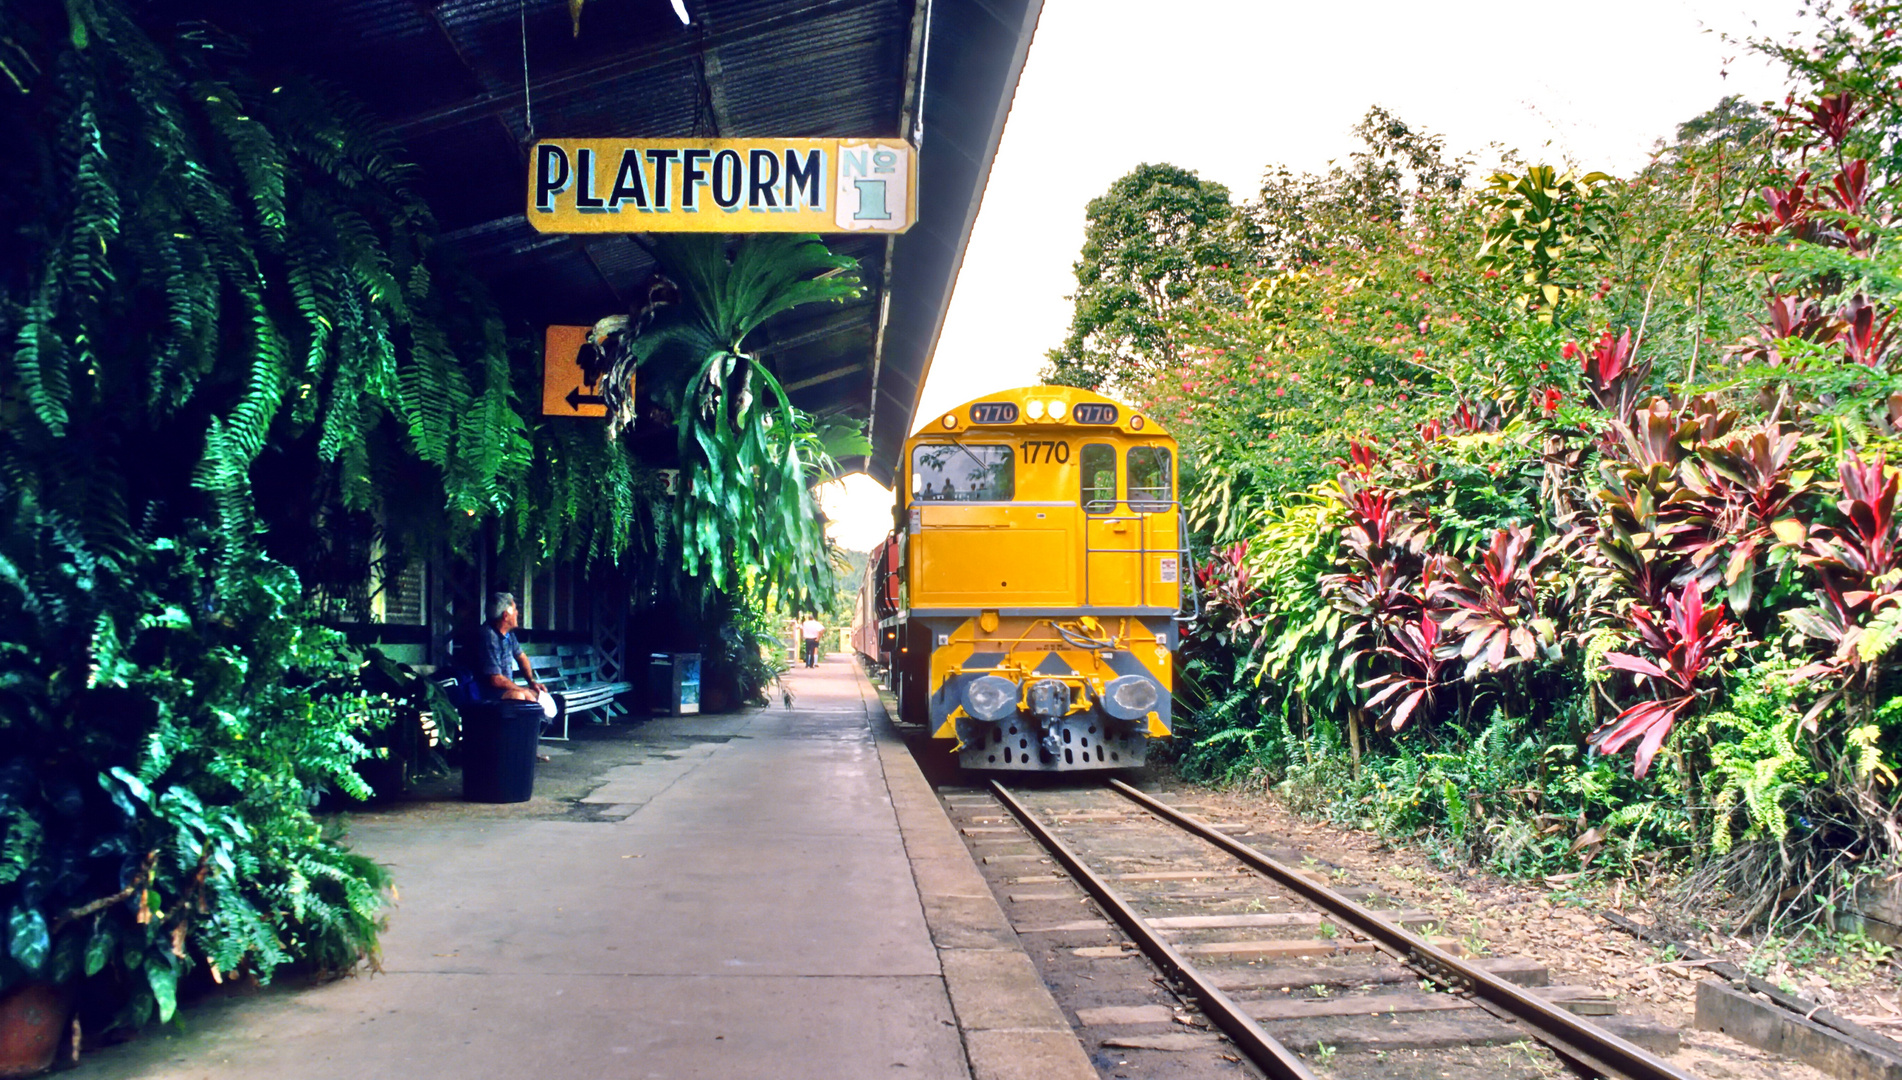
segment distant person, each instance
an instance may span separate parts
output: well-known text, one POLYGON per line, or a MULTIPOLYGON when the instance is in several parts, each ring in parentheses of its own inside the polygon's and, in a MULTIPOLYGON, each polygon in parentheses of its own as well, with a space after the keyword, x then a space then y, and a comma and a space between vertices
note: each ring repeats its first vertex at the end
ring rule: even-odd
POLYGON ((825 629, 824 624, 817 620, 816 613, 809 613, 807 618, 800 626, 803 639, 805 664, 809 669, 817 666, 820 642, 825 629))

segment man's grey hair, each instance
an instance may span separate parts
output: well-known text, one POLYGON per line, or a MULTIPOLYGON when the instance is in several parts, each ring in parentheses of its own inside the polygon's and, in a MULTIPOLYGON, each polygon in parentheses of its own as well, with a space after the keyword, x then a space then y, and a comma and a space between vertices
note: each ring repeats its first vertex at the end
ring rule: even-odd
POLYGON ((516 600, 512 593, 501 591, 490 593, 485 608, 485 621, 493 621, 502 617, 510 607, 515 606, 516 600))

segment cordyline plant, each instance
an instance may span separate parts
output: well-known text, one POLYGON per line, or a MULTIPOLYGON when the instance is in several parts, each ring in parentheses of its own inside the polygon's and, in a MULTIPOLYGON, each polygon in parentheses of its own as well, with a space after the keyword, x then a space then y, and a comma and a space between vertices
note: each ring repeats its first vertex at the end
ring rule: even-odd
POLYGON ((1352 658, 1365 657, 1383 645, 1394 626, 1423 608, 1423 599, 1415 590, 1423 568, 1427 534, 1419 520, 1404 507, 1398 493, 1366 483, 1353 472, 1342 472, 1330 493, 1347 509, 1349 524, 1343 529, 1341 542, 1348 569, 1320 577, 1321 593, 1345 616, 1343 642, 1352 658))
POLYGON ((1442 620, 1446 638, 1438 648, 1442 658, 1458 657, 1467 663, 1462 677, 1471 680, 1481 671, 1499 671, 1556 648, 1557 624, 1541 612, 1540 577, 1555 561, 1563 544, 1550 540, 1533 548, 1531 529, 1520 526, 1497 529, 1477 568, 1469 568, 1453 558, 1436 559, 1440 577, 1426 589, 1426 599, 1445 613, 1442 620))
POLYGON ((1395 669, 1361 683, 1361 690, 1378 690, 1362 706, 1376 712, 1389 730, 1400 731, 1415 713, 1423 708, 1429 713, 1433 711, 1438 693, 1449 681, 1447 671, 1451 666, 1441 653, 1443 634, 1440 624, 1424 608, 1416 615, 1402 619, 1394 628, 1387 642, 1375 651, 1395 664, 1395 669))
POLYGON ((1706 446, 1677 473, 1683 487, 1667 507, 1675 527, 1674 547, 1687 553, 1691 571, 1705 592, 1726 591, 1731 607, 1741 614, 1753 605, 1755 576, 1766 566, 1784 563, 1804 542, 1808 532, 1798 504, 1812 494, 1807 471, 1795 467, 1813 455, 1799 453, 1799 432, 1772 419, 1714 446, 1706 446))
POLYGON ((1623 421, 1630 417, 1649 382, 1652 366, 1649 360, 1638 362, 1635 357, 1631 331, 1628 327, 1615 337, 1608 326, 1588 353, 1569 341, 1564 348, 1564 356, 1580 358, 1584 388, 1598 408, 1616 420, 1623 421))
POLYGON ((1204 611, 1215 628, 1213 632, 1227 641, 1239 640, 1249 633, 1255 620, 1250 609, 1262 592, 1254 585, 1247 561, 1249 542, 1244 540, 1214 551, 1207 563, 1196 567, 1197 580, 1206 599, 1204 611))
POLYGON ((1642 778, 1673 728, 1710 689, 1709 681, 1717 672, 1722 651, 1739 630, 1727 616, 1721 603, 1706 609, 1701 586, 1691 580, 1678 595, 1666 596, 1666 615, 1661 618, 1644 606, 1635 604, 1627 612, 1631 629, 1656 660, 1629 653, 1612 652, 1605 655, 1606 666, 1632 673, 1655 684, 1665 695, 1632 705, 1588 735, 1588 744, 1604 753, 1616 753, 1634 739, 1640 740, 1634 754, 1634 774, 1642 778))
MULTIPOLYGON (((1902 478, 1886 470, 1882 456, 1867 464, 1852 452, 1839 467, 1842 496, 1836 505, 1846 523, 1841 527, 1818 527, 1810 537, 1800 561, 1817 574, 1820 584, 1817 607, 1786 613, 1787 623, 1801 634, 1826 644, 1830 655, 1799 670, 1798 677, 1828 676, 1865 690, 1875 685, 1879 661, 1902 630, 1897 614, 1902 611, 1902 539, 1897 535, 1896 500, 1902 478)), ((1813 728, 1816 715, 1842 695, 1840 690, 1824 695, 1806 718, 1813 728)))

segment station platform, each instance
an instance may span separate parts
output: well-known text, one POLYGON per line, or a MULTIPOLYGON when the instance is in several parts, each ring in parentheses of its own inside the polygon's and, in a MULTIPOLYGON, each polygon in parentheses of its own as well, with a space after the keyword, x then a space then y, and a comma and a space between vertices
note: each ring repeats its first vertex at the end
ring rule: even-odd
POLYGON ((569 798, 539 797, 516 808, 416 803, 354 816, 349 842, 393 869, 401 893, 385 936, 381 970, 314 986, 281 985, 190 1005, 178 1024, 85 1056, 80 1072, 88 1077, 235 1080, 396 1076, 411 1080, 595 1080, 599 1078, 1014 1080, 1086 1080, 1096 1073, 857 665, 837 654, 787 677, 793 703, 725 716, 662 717, 571 744, 544 770, 567 771, 569 798))

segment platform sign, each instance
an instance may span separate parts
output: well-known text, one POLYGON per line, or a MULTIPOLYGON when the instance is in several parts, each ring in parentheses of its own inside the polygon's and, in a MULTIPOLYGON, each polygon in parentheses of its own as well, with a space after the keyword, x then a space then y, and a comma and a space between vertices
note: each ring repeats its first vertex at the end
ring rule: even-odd
MULTIPOLYGON (((576 417, 606 417, 607 410, 597 384, 589 379, 579 360, 580 352, 591 326, 551 326, 546 327, 544 347, 544 381, 542 407, 542 415, 576 417)), ((633 378, 630 374, 628 392, 631 398, 634 391, 633 378)))
POLYGON ((903 232, 916 221, 915 152, 903 139, 557 139, 538 142, 530 156, 526 214, 535 230, 553 233, 592 233, 692 231, 727 233, 789 232, 794 233, 903 232))

